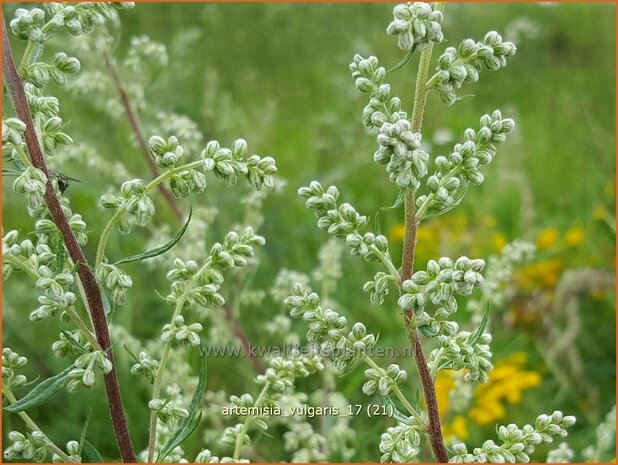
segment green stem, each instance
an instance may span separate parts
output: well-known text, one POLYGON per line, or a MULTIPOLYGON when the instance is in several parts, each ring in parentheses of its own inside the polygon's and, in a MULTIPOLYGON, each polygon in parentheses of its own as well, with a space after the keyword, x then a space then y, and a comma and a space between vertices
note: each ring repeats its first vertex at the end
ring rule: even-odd
MULTIPOLYGON (((97 249, 97 253, 95 263, 95 269, 99 267, 103 261, 107 243, 114 227, 122 216, 126 213, 128 206, 128 202, 126 199, 118 208, 103 230, 99 244, 97 249)), ((201 167, 204 165, 203 161, 196 161, 169 170, 154 179, 145 187, 144 194, 146 195, 163 182, 177 174, 197 168, 201 167)))
POLYGON ((19 68, 19 72, 23 77, 23 73, 25 69, 28 65, 31 57, 34 50, 35 44, 35 42, 29 41, 25 50, 21 61, 18 70, 19 68))
MULTIPOLYGON (((233 458, 235 461, 239 460, 242 449, 243 443, 243 439, 247 432, 249 427, 254 420, 254 416, 250 416, 246 418, 242 428, 236 438, 235 449, 234 448, 233 458)), ((268 392, 269 385, 267 383, 263 388, 254 404, 254 406, 259 408, 261 404, 264 400, 268 392)))
MULTIPOLYGON (((201 275, 212 265, 209 259, 204 266, 196 273, 188 284, 184 292, 179 298, 176 304, 174 312, 171 319, 171 323, 180 314, 182 310, 190 292, 192 292, 194 284, 199 281, 201 275)), ((153 392, 152 399, 159 398, 162 385, 162 380, 165 369, 171 350, 171 341, 165 345, 163 354, 153 382, 153 392)), ((150 420, 149 438, 148 459, 148 463, 152 463, 154 459, 154 455, 156 444, 156 440, 157 412, 152 410, 150 420)))
MULTIPOLYGON (((64 452, 56 445, 45 435, 45 438, 47 447, 66 462, 71 463, 78 463, 74 460, 64 452)), ((45 434, 32 419, 26 412, 22 411, 17 413, 18 414, 30 430, 39 432, 45 434)), ((6 391, 2 394, 8 399, 11 404, 17 403, 17 400, 11 391, 6 391)))

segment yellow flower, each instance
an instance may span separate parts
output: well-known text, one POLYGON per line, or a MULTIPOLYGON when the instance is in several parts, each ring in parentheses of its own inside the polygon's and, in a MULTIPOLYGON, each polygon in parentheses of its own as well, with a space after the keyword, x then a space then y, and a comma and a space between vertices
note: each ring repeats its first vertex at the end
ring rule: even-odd
POLYGON ((565 234, 565 242, 568 246, 572 247, 576 247, 580 245, 584 242, 585 238, 585 233, 583 229, 578 226, 574 226, 568 230, 565 234))
POLYGON ((537 236, 536 243, 539 250, 548 249, 552 247, 557 243, 558 237, 558 233, 556 229, 551 227, 545 229, 537 236))
POLYGON ((487 425, 506 416, 505 403, 514 404, 521 402, 523 391, 538 386, 542 380, 537 372, 523 370, 527 360, 526 354, 522 352, 512 354, 509 358, 497 362, 494 370, 490 373, 488 382, 475 388, 474 393, 475 402, 468 415, 471 420, 479 425, 487 425))
POLYGON ((389 241, 394 242, 399 242, 403 241, 405 233, 405 228, 403 224, 396 224, 390 229, 389 236, 389 241))
POLYGON ((604 220, 608 215, 608 211, 602 206, 596 206, 594 210, 593 211, 593 219, 598 220, 604 220))
POLYGON ((443 424, 443 436, 448 440, 461 440, 465 441, 469 436, 467 421, 466 417, 462 415, 459 415, 454 418, 452 422, 443 424))
POLYGON ((507 241, 506 236, 502 233, 494 233, 491 237, 491 243, 494 250, 498 252, 501 252, 504 247, 507 243, 507 241))
POLYGON ((455 372, 452 370, 445 370, 439 372, 436 378, 435 385, 436 396, 439 412, 441 417, 444 418, 447 414, 449 402, 449 397, 450 391, 455 387, 455 381, 452 375, 455 372))

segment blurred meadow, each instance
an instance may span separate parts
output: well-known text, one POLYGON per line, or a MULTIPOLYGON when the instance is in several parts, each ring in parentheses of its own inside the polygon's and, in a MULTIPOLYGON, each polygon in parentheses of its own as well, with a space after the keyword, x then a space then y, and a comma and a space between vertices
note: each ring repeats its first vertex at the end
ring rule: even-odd
MULTIPOLYGON (((531 422, 539 413, 559 410, 578 417, 567 441, 582 462, 582 450, 595 442, 595 429, 615 403, 615 5, 580 3, 447 4, 443 29, 447 40, 433 55, 467 37, 479 39, 491 28, 517 44, 518 52, 504 71, 482 73, 480 81, 461 90, 475 97, 448 108, 430 94, 423 129, 423 141, 431 157, 446 155, 468 127, 477 128, 479 117, 498 108, 518 123, 515 133, 500 147, 481 187, 471 187, 463 202, 452 211, 423 223, 419 230, 416 269, 441 256, 490 257, 519 237, 536 244, 535 258, 517 268, 507 286, 505 307, 492 309, 491 327, 495 367, 488 384, 475 387, 469 410, 444 415, 445 435, 454 434, 473 446, 495 436, 494 424, 531 422)), ((392 18, 391 4, 189 4, 151 3, 120 14, 122 24, 112 28, 115 60, 124 60, 133 37, 146 35, 167 48, 167 62, 154 60, 137 74, 121 67, 124 80, 139 79, 130 93, 137 104, 147 138, 154 133, 173 134, 170 116, 177 115, 188 157, 196 159, 206 141, 215 139, 228 147, 235 138, 245 137, 252 153, 275 156, 284 185, 263 199, 260 233, 267 239, 255 274, 230 280, 223 290, 253 345, 280 345, 281 338, 264 330, 264 324, 286 309, 268 293, 240 299, 240 288, 269 291, 281 267, 310 274, 317 265, 319 247, 328 239, 295 191, 313 179, 338 185, 344 201, 349 201, 388 237, 397 265, 403 236, 403 208, 392 208, 398 192, 372 158, 376 139, 365 131, 360 117, 367 98, 356 90, 347 67, 354 54, 375 55, 389 68, 404 56, 384 30, 392 18)), ((110 216, 98 206, 99 196, 130 177, 150 178, 101 58, 85 51, 76 40, 59 35, 51 45, 81 58, 83 73, 96 71, 76 89, 55 89, 75 144, 65 159, 60 151, 49 163, 80 182, 71 182, 67 192, 75 211, 82 214, 92 233, 85 252, 93 258, 100 233, 110 216), (88 158, 103 160, 95 167, 88 158)), ((28 318, 38 296, 24 277, 15 277, 3 287, 3 342, 30 359, 29 369, 48 377, 65 367, 49 348, 58 335, 45 322, 31 323, 28 318)), ((343 253, 343 276, 331 298, 341 313, 380 334, 379 345, 402 349, 408 344, 393 294, 382 307, 373 306, 361 288, 377 268, 343 253)), ((60 395, 31 416, 60 443, 79 437, 84 418, 93 411, 89 432, 106 458, 116 452, 101 385, 93 392, 60 395)), ((155 339, 171 311, 153 290, 167 294, 166 267, 131 263, 126 268, 135 282, 124 306, 118 308, 113 320, 140 340, 155 339)), ((240 201, 249 191, 211 180, 204 194, 190 201, 194 207, 215 207, 203 215, 217 215, 199 237, 208 247, 245 218, 247 206, 240 201)), ((120 365, 120 380, 134 441, 140 451, 147 438, 149 386, 128 373, 132 362, 118 343, 115 349, 120 365)), ((209 361, 208 391, 231 394, 256 393, 255 370, 248 359, 218 358, 209 361)), ((118 258, 136 253, 180 227, 160 196, 153 228, 137 228, 129 238, 113 233, 108 254, 118 258)), ((352 461, 377 461, 379 436, 393 421, 359 416, 350 421, 356 435, 352 461)), ((3 230, 33 228, 24 206, 5 181, 3 191, 3 230)), ((292 458, 278 438, 285 428, 277 426, 254 442, 257 453, 286 462, 292 458)), ((414 59, 389 80, 410 113, 417 63, 414 59)), ((360 391, 364 370, 359 367, 347 376, 335 378, 336 388, 353 404, 371 401, 360 391)), ((194 454, 217 437, 203 431, 231 423, 212 410, 185 449, 194 454)), ((224 314, 204 318, 205 334, 235 340, 224 314)), ((436 380, 441 412, 448 412, 453 379, 443 375, 436 380)), ((407 388, 411 394, 419 387, 412 358, 397 360, 409 373, 407 388)), ((316 376, 298 382, 307 393, 320 387, 316 376)), ((20 419, 3 414, 3 432, 20 419)), ((534 459, 544 461, 548 448, 542 446, 534 459)), ((304 335, 304 322, 295 322, 292 330, 304 335)), ((3 5, 7 18, 18 4, 3 5)), ((180 201, 182 210, 188 213, 189 201, 180 201)), ((461 310, 457 317, 464 322, 468 312, 461 310)), ((4 112, 13 113, 5 98, 4 112)))

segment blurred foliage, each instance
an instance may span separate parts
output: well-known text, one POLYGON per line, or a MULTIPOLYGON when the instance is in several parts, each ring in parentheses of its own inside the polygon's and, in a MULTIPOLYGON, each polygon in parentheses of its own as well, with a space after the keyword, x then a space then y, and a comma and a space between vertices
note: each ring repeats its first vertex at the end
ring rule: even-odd
MULTIPOLYGON (((482 412, 447 417, 447 431, 464 432, 473 446, 496 433, 482 417, 491 414, 501 423, 531 421, 538 413, 560 409, 579 418, 568 440, 577 453, 594 441, 594 429, 615 402, 615 295, 613 280, 576 296, 579 325, 569 347, 580 367, 547 358, 551 342, 547 329, 566 318, 562 309, 552 305, 561 279, 569 269, 593 268, 612 275, 615 271, 615 6, 610 4, 573 3, 565 4, 447 4, 444 29, 449 45, 468 37, 479 38, 492 27, 517 44, 519 51, 506 70, 482 75, 480 83, 468 89, 475 97, 447 109, 434 94, 430 98, 422 134, 432 156, 445 153, 481 115, 497 108, 517 120, 517 133, 502 147, 481 188, 472 188, 463 203, 448 215, 430 220, 419 231, 417 268, 433 257, 462 254, 480 258, 497 253, 506 242, 521 237, 537 243, 536 260, 515 273, 516 293, 510 296, 507 309, 496 309, 491 325, 496 367, 489 384, 473 392, 482 412)), ((390 20, 392 4, 194 4, 151 3, 122 14, 115 54, 124 56, 131 37, 144 34, 168 47, 168 67, 150 75, 144 98, 152 108, 190 116, 208 140, 216 139, 227 145, 236 137, 245 137, 255 153, 275 155, 287 188, 266 200, 262 233, 268 241, 251 287, 269 289, 279 267, 309 272, 317 263, 317 252, 325 237, 294 192, 312 179, 337 184, 346 200, 374 218, 381 207, 393 205, 398 192, 372 160, 375 140, 366 134, 359 119, 364 97, 356 93, 347 68, 354 53, 376 54, 384 64, 395 65, 402 55, 384 29, 390 20)), ((76 142, 93 144, 103 158, 122 161, 133 176, 147 176, 144 162, 135 145, 125 118, 111 118, 75 96, 60 92, 63 115, 76 142)), ((26 356, 44 377, 62 368, 48 350, 56 335, 43 324, 27 322, 36 297, 25 280, 13 279, 3 298, 4 343, 26 356)), ((90 431, 105 455, 114 456, 114 446, 101 387, 95 393, 60 394, 56 401, 31 414, 59 443, 78 437, 85 417, 92 411, 90 431)), ((400 349, 407 343, 393 297, 377 310, 359 289, 372 274, 373 267, 353 258, 343 260, 344 279, 333 297, 342 311, 381 335, 380 344, 400 349)), ((128 265, 136 286, 114 319, 139 338, 155 338, 170 311, 154 292, 134 292, 138 289, 167 290, 166 274, 128 265)), ((99 234, 108 217, 97 209, 98 196, 114 181, 107 175, 91 172, 78 163, 66 166, 66 174, 82 179, 67 190, 76 211, 83 215, 92 233, 86 252, 93 257, 99 234)), ((146 446, 149 388, 128 375, 129 358, 117 348, 125 403, 136 448, 146 446)), ((219 358, 209 362, 209 390, 225 389, 229 393, 255 392, 250 361, 219 358)), ((199 201, 220 208, 218 220, 205 240, 216 241, 242 216, 237 195, 214 181, 199 201)), ((359 417, 351 421, 359 436, 355 461, 376 461, 379 436, 389 422, 359 417)), ((262 324, 282 309, 280 303, 268 302, 258 308, 243 308, 241 322, 254 344, 278 344, 262 332, 262 324)), ((30 229, 30 220, 4 184, 4 229, 30 229)), ((378 223, 396 251, 402 239, 402 208, 382 210, 378 223)), ((140 229, 128 241, 114 234, 109 253, 117 258, 139 252, 153 233, 140 229)), ((336 381, 338 387, 354 404, 370 401, 360 392, 362 369, 336 381)), ((408 65, 391 79, 396 93, 407 99, 413 95, 415 65, 408 65)), ((255 443, 258 450, 266 444, 272 456, 287 458, 277 441, 260 436, 255 443)), ((177 226, 167 206, 159 199, 157 222, 177 226)), ((55 44, 67 52, 76 48, 70 39, 57 37, 55 44)), ((187 450, 194 452, 208 445, 196 434, 187 450)), ((416 372, 411 359, 398 362, 412 374, 416 372)), ((13 417, 4 415, 4 431, 10 431, 13 417)), ((144 114, 146 130, 154 125, 151 115, 144 114)), ((317 388, 315 379, 302 384, 309 390, 317 388)), ((18 5, 4 5, 8 17, 18 5)), ((234 286, 228 286, 228 299, 234 299, 234 286)), ((410 393, 418 387, 411 375, 410 393)))

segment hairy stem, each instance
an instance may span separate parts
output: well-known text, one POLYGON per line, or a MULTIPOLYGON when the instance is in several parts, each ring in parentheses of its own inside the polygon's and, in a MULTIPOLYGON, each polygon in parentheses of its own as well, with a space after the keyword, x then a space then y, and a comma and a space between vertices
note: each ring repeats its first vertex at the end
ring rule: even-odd
MULTIPOLYGON (((444 446, 439 413, 434 383, 429 370, 414 320, 414 314, 412 310, 405 310, 404 315, 404 320, 409 341, 414 353, 417 369, 419 373, 428 415, 428 433, 433 453, 437 461, 441 463, 448 463, 448 455, 444 446)), ((401 282, 411 278, 413 272, 418 221, 415 209, 415 191, 407 190, 405 197, 405 207, 404 240, 402 258, 401 282)), ((429 90, 427 86, 427 79, 433 46, 431 42, 428 47, 421 53, 416 83, 414 106, 412 114, 412 131, 416 133, 421 131, 426 101, 429 90)), ((437 8, 444 9, 444 3, 439 3, 437 8)))
POLYGON ((97 340, 112 364, 112 370, 104 376, 104 380, 113 427, 122 459, 126 462, 136 462, 137 458, 133 449, 131 438, 129 433, 122 401, 106 318, 100 289, 93 273, 64 213, 51 181, 51 177, 45 162, 44 154, 36 132, 21 79, 16 68, 10 48, 7 30, 4 21, 2 21, 2 34, 3 40, 2 49, 4 80, 12 99, 17 115, 26 126, 25 133, 25 139, 32 162, 35 167, 45 173, 47 180, 45 199, 47 207, 54 222, 63 235, 65 245, 73 262, 79 264, 78 275, 83 285, 85 290, 97 340))
MULTIPOLYGON (((119 77, 115 67, 108 52, 104 50, 103 55, 104 61, 113 81, 115 88, 118 93, 126 115, 137 141, 141 152, 148 165, 154 179, 159 175, 157 168, 150 154, 138 115, 133 109, 128 95, 119 77)), ((184 216, 172 194, 163 185, 159 185, 158 189, 161 194, 177 219, 182 222, 184 216)))

